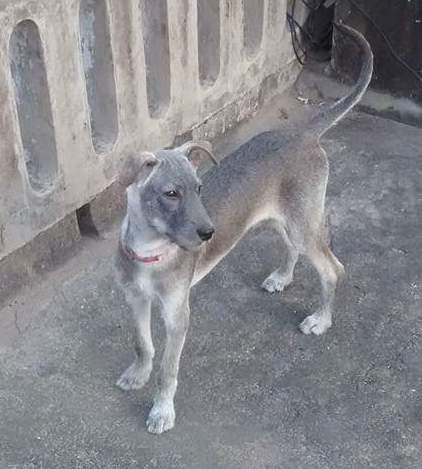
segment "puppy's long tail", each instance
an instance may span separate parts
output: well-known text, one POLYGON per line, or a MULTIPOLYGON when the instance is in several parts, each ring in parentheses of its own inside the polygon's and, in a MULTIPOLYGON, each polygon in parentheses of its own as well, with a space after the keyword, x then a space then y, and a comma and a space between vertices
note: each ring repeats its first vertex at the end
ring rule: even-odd
POLYGON ((321 136, 332 126, 347 114, 360 100, 364 94, 371 80, 373 68, 373 56, 371 48, 369 44, 362 34, 350 27, 343 24, 336 24, 336 27, 349 36, 359 45, 362 52, 362 65, 358 79, 351 93, 337 101, 337 102, 322 109, 316 116, 312 118, 309 124, 309 128, 313 135, 321 136))

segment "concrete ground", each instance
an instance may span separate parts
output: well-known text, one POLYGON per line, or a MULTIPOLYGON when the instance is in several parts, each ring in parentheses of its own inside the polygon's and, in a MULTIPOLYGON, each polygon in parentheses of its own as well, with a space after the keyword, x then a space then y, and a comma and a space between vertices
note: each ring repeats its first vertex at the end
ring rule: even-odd
MULTIPOLYGON (((302 336, 297 326, 318 304, 319 289, 317 275, 304 260, 297 266, 294 284, 282 295, 264 293, 258 286, 277 264, 284 250, 276 234, 264 225, 251 233, 193 292, 191 325, 182 359, 179 386, 176 400, 177 426, 170 432, 157 437, 146 432, 145 422, 153 394, 154 379, 143 391, 124 393, 113 384, 132 359, 128 310, 112 278, 112 258, 116 243, 116 229, 105 234, 101 240, 84 240, 75 252, 74 258, 34 287, 23 292, 0 313, 0 469, 11 468, 241 468, 264 469, 420 468, 422 459, 422 304, 421 300, 422 246, 422 130, 364 114, 353 113, 323 139, 332 165, 327 204, 331 227, 333 249, 346 266, 347 278, 337 291, 334 327, 323 337, 302 336)), ((230 136, 232 145, 268 124, 262 117, 243 126, 230 136)), ((289 111, 283 100, 275 101, 269 120, 289 121, 289 111)), ((159 320, 154 323, 155 342, 159 351, 163 330, 159 320)), ((295 101, 305 114, 310 109, 301 101, 295 101)), ((217 148, 230 148, 224 141, 217 148)))

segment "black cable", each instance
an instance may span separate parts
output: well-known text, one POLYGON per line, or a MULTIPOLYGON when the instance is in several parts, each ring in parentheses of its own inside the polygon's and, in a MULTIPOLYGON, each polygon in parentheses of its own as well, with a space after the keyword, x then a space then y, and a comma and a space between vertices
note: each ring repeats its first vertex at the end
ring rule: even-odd
MULTIPOLYGON (((289 14, 287 14, 288 18, 290 17, 290 21, 292 21, 297 28, 304 34, 313 45, 318 45, 318 42, 316 42, 311 34, 305 29, 289 14)), ((303 48, 301 46, 301 48, 304 53, 308 52, 303 48)))
POLYGON ((389 39, 385 34, 370 16, 360 6, 356 4, 354 0, 347 0, 374 26, 374 27, 384 40, 390 52, 396 60, 400 63, 411 73, 415 76, 415 78, 422 82, 422 75, 416 70, 411 67, 406 61, 402 59, 394 49, 389 39))
MULTIPOLYGON (((302 65, 304 65, 304 61, 309 54, 309 50, 303 46, 297 35, 297 31, 298 29, 312 46, 318 46, 319 42, 315 40, 313 34, 301 25, 299 23, 295 18, 296 4, 296 0, 292 0, 291 13, 287 12, 287 20, 290 28, 292 44, 295 55, 298 61, 302 65)), ((301 0, 304 5, 309 9, 315 13, 323 4, 326 0, 319 0, 318 4, 314 5, 310 5, 309 0, 301 0)), ((315 61, 325 62, 326 60, 317 59, 316 57, 312 57, 315 61)))
POLYGON ((302 53, 302 58, 299 57, 299 54, 296 48, 296 57, 297 55, 299 61, 302 65, 304 64, 304 60, 306 57, 306 51, 303 47, 298 37, 297 32, 295 25, 293 21, 294 15, 295 14, 296 0, 293 0, 292 7, 292 13, 290 21, 290 26, 293 33, 294 38, 294 42, 299 49, 302 53))
POLYGON ((304 51, 297 37, 296 29, 295 25, 293 21, 294 17, 296 4, 296 0, 292 0, 291 14, 287 13, 287 20, 289 24, 291 35, 292 44, 295 55, 298 61, 301 65, 305 65, 303 60, 306 56, 306 51, 304 51), (300 48, 302 53, 303 53, 303 57, 300 57, 299 53, 297 49, 297 45, 300 48))
MULTIPOLYGON (((312 45, 317 45, 311 34, 296 21, 295 14, 296 0, 292 0, 292 5, 291 12, 287 14, 287 20, 290 28, 293 48, 297 59, 301 65, 303 65, 308 52, 302 45, 297 35, 297 28, 310 41, 312 45), (302 57, 298 54, 302 52, 302 57)), ((409 65, 395 50, 390 40, 368 13, 353 0, 348 0, 350 4, 354 6, 371 24, 381 36, 393 57, 415 77, 418 81, 422 82, 422 74, 409 65)), ((312 11, 317 11, 323 4, 326 0, 320 0, 317 5, 311 5, 308 0, 301 0, 306 7, 312 11)))
POLYGON ((317 6, 312 5, 307 1, 306 0, 302 0, 302 3, 309 9, 313 11, 317 11, 323 4, 326 1, 324 0, 320 0, 319 4, 315 5, 317 6))

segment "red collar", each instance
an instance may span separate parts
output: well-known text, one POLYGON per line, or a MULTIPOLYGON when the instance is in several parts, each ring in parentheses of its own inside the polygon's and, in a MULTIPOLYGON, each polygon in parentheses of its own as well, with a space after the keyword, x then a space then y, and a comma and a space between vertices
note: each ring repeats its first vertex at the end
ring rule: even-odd
POLYGON ((137 261, 145 263, 152 263, 160 261, 161 255, 152 256, 146 257, 141 257, 136 254, 133 250, 127 247, 120 241, 120 245, 123 253, 124 253, 126 257, 133 261, 137 261))

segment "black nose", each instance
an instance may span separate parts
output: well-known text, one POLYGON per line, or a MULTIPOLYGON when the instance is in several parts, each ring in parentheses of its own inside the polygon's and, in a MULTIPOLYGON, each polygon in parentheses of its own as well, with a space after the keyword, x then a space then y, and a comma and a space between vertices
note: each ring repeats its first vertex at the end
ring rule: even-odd
POLYGON ((197 230, 197 233, 201 240, 206 241, 210 239, 213 235, 215 230, 211 227, 212 228, 201 228, 197 230))

